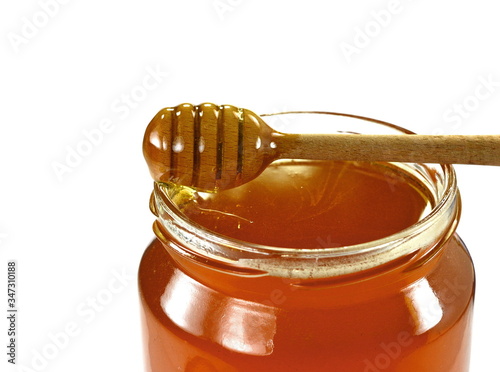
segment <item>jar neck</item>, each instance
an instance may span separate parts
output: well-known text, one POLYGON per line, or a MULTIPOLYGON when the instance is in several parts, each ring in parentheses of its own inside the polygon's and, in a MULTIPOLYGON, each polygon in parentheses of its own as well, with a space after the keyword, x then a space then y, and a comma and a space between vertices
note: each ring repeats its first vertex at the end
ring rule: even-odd
POLYGON ((291 309, 306 305, 315 308, 328 308, 383 298, 389 293, 399 293, 419 282, 422 278, 429 277, 441 262, 441 258, 449 245, 453 248, 455 238, 450 239, 453 229, 433 245, 381 265, 364 270, 341 275, 318 278, 287 277, 272 275, 263 271, 225 262, 195 253, 165 230, 160 222, 156 221, 154 227, 159 240, 170 256, 176 263, 178 283, 183 289, 190 288, 202 292, 229 293, 242 299, 272 307, 291 309))
POLYGON ((236 240, 214 233, 191 221, 181 213, 172 199, 172 190, 168 184, 156 183, 151 201, 152 209, 158 218, 154 228, 156 234, 165 246, 193 262, 198 262, 213 269, 241 276, 253 277, 268 276, 292 279, 319 279, 361 275, 382 270, 389 271, 399 267, 407 271, 423 265, 433 256, 437 254, 440 248, 455 231, 460 216, 460 204, 454 171, 451 166, 431 166, 416 164, 405 165, 419 180, 432 202, 432 210, 418 222, 400 232, 378 240, 355 245, 340 247, 324 247, 316 249, 303 249, 266 246, 236 240), (441 172, 435 171, 441 167, 441 172))

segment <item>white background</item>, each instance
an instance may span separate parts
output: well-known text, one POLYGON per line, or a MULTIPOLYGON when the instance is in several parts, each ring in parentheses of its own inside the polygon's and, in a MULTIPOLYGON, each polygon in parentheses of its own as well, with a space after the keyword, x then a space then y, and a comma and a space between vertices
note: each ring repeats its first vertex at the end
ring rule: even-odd
MULTIPOLYGON (((498 3, 492 0, 308 1, 221 0, 163 1, 28 0, 3 2, 0 8, 0 176, 0 370, 17 370, 7 365, 6 278, 7 260, 18 261, 18 365, 21 371, 143 371, 136 273, 142 252, 153 236, 148 201, 152 183, 140 151, 144 127, 159 109, 185 102, 210 102, 238 105, 260 113, 290 110, 322 110, 352 113, 395 123, 421 133, 492 134, 500 132, 500 28, 498 3), (90 147, 86 134, 95 133, 90 147), (69 155, 77 150, 84 156, 69 155)), ((459 230, 475 261, 478 280, 471 372, 496 371, 499 346, 498 291, 500 167, 458 166, 457 170, 463 201, 463 215, 459 230)))

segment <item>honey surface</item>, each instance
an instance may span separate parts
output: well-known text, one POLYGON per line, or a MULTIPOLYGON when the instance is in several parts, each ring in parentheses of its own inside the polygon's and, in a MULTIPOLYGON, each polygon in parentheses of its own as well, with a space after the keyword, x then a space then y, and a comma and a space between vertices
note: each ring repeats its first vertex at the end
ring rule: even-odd
POLYGON ((375 163, 333 162, 321 161, 284 161, 271 165, 255 180, 236 188, 216 193, 195 193, 192 201, 182 203, 182 210, 191 220, 211 230, 232 238, 254 243, 282 247, 303 248, 333 247, 362 243, 382 238, 403 230, 418 221, 429 207, 429 202, 405 174, 388 165, 375 163))

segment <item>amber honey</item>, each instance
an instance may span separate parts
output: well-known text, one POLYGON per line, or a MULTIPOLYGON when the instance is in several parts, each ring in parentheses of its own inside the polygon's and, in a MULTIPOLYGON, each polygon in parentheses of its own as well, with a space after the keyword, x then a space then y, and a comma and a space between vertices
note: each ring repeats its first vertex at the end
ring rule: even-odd
POLYGON ((139 271, 147 370, 153 372, 275 372, 308 371, 370 372, 389 371, 412 372, 468 372, 474 279, 473 265, 465 247, 454 231, 460 210, 455 185, 443 186, 453 174, 438 175, 435 170, 384 163, 366 163, 286 160, 273 164, 258 178, 242 186, 216 193, 204 193, 173 185, 156 185, 154 209, 159 218, 154 227, 158 237, 145 252, 139 271))
POLYGON ((429 202, 410 178, 388 164, 372 163, 302 161, 283 161, 274 163, 258 181, 230 190, 218 193, 196 193, 191 202, 182 206, 183 211, 192 221, 220 234, 248 242, 279 247, 312 248, 353 245, 386 237, 404 229, 418 221, 427 209, 429 202))

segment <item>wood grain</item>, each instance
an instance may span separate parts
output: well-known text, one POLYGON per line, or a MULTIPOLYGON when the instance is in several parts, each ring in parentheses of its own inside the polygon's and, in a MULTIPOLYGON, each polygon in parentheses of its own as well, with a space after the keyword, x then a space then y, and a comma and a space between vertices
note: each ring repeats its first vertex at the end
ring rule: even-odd
POLYGON ((286 134, 288 135, 276 135, 276 141, 280 158, 373 161, 430 163, 491 165, 500 165, 500 135, 415 135, 411 134, 399 135, 378 135, 338 134, 330 135, 326 134, 316 135, 286 134))
POLYGON ((143 151, 153 179, 160 182, 172 182, 208 191, 231 188, 250 181, 256 177, 273 161, 279 159, 309 159, 351 161, 371 161, 460 164, 500 165, 500 135, 442 135, 438 136, 409 134, 397 135, 339 134, 285 134, 273 130, 257 115, 251 111, 233 106, 205 103, 200 105, 185 104, 161 110, 147 127, 143 143, 143 151))

